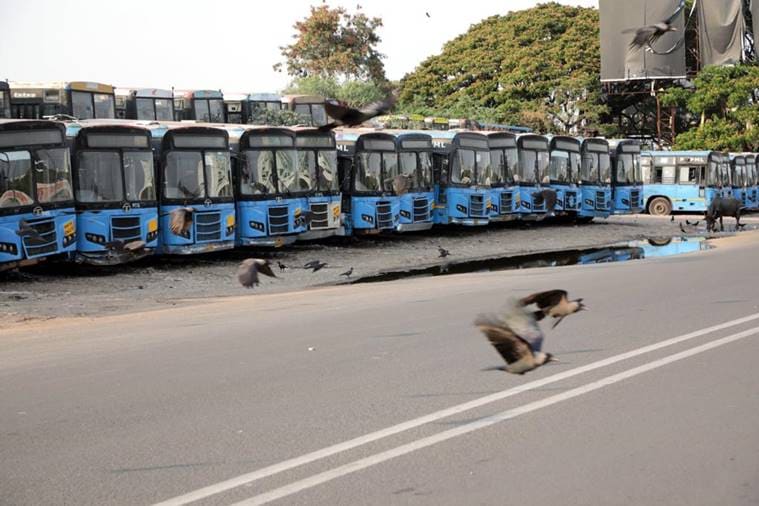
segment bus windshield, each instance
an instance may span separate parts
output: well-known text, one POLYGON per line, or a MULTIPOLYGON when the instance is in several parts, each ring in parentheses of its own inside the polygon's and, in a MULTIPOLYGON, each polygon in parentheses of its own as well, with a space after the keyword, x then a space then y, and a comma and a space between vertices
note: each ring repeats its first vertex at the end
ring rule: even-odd
POLYGON ((240 190, 243 195, 254 195, 273 194, 277 193, 276 183, 274 177, 275 172, 274 157, 274 153, 271 151, 249 150, 244 152, 245 165, 241 175, 241 186, 240 190))
POLYGON ((358 169, 355 184, 357 191, 392 191, 392 184, 393 180, 398 174, 398 155, 394 152, 380 152, 368 151, 359 153, 358 162, 358 169))
POLYGON ((219 99, 194 99, 193 102, 195 117, 196 121, 209 122, 224 122, 224 115, 223 100, 219 99))
POLYGON ((431 154, 428 152, 403 152, 399 154, 400 164, 400 173, 406 176, 410 182, 410 188, 416 190, 422 190, 431 188, 431 154))
POLYGON ((476 166, 475 157, 475 151, 467 149, 460 149, 457 150, 452 166, 451 181, 452 183, 468 185, 475 184, 475 170, 476 166))
POLYGON ((638 154, 626 153, 620 153, 617 159, 615 174, 613 174, 613 182, 621 184, 631 184, 642 180, 640 165, 640 160, 638 154))
POLYGON ((308 179, 310 186, 310 190, 322 192, 323 191, 331 192, 339 190, 339 182, 337 176, 337 155, 336 151, 330 150, 310 150, 306 151, 300 150, 298 160, 299 170, 303 171, 303 177, 308 179))
POLYGON ((115 118, 115 104, 114 97, 108 94, 84 92, 80 91, 72 91, 71 96, 71 107, 72 115, 79 119, 108 118, 115 118))
POLYGON ((163 180, 164 192, 165 197, 171 199, 194 199, 204 197, 203 164, 202 153, 193 151, 172 151, 167 154, 163 180))
POLYGON ((173 120, 173 101, 169 99, 136 98, 137 120, 164 120, 169 121, 173 120))
POLYGON ((607 153, 599 153, 599 168, 600 172, 599 177, 600 182, 608 184, 612 183, 611 182, 611 166, 610 155, 607 153))
POLYGON ((526 149, 522 149, 519 161, 519 170, 517 177, 519 182, 534 183, 540 181, 547 172, 549 163, 549 153, 546 151, 538 151, 526 149))
POLYGON ((153 173, 153 158, 150 152, 127 151, 122 154, 116 151, 82 151, 78 156, 77 187, 77 200, 87 203, 134 201, 154 201, 156 196, 153 173))
POLYGON ((499 178, 501 182, 510 183, 514 180, 514 171, 517 166, 517 148, 509 148, 507 149, 495 149, 490 151, 491 163, 493 167, 493 170, 499 172, 499 178))
POLYGON ((575 154, 565 151, 555 150, 550 153, 550 161, 548 173, 549 179, 553 182, 568 183, 570 179, 570 155, 575 154))
POLYGON ((33 151, 34 165, 34 177, 36 186, 37 200, 41 203, 65 202, 74 199, 71 181, 71 171, 69 153, 68 148, 53 148, 49 149, 39 149, 33 151))
POLYGON ((34 186, 32 174, 32 157, 30 151, 11 151, 9 152, 0 152, 0 208, 15 207, 34 204, 34 186))
POLYGON ((587 152, 582 156, 582 160, 580 172, 580 178, 582 182, 593 183, 598 183, 600 180, 599 157, 599 153, 593 152, 587 152))
POLYGON ((232 197, 231 172, 231 163, 229 151, 204 151, 204 157, 205 165, 206 195, 211 198, 220 197, 232 197))

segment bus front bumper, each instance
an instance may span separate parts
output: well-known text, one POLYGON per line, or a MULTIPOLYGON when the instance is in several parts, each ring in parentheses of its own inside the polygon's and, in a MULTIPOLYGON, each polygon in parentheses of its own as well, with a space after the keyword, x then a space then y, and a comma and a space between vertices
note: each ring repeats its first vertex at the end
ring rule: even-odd
POLYGON ((396 226, 396 231, 401 233, 405 232, 409 232, 429 230, 433 228, 433 224, 430 220, 429 222, 409 223, 403 223, 396 226))
POLYGON ((299 235, 286 235, 284 236, 273 236, 250 238, 252 237, 243 237, 237 240, 237 244, 240 246, 252 246, 277 248, 293 244, 299 239, 299 235))
POLYGON ((206 243, 187 245, 164 245, 161 249, 162 253, 176 255, 188 255, 206 253, 231 249, 235 246, 234 241, 222 241, 224 242, 206 243))

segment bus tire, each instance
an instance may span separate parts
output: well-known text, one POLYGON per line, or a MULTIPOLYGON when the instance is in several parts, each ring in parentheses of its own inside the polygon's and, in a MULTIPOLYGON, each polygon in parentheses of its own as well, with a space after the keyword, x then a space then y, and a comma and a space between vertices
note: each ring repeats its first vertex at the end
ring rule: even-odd
POLYGON ((663 216, 670 215, 672 210, 672 206, 670 202, 667 198, 661 197, 656 197, 649 202, 648 206, 648 210, 649 214, 657 216, 663 216))

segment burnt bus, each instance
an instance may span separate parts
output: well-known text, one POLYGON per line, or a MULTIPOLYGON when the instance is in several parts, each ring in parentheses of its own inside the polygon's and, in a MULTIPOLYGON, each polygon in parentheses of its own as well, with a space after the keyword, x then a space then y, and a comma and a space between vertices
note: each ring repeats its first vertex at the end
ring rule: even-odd
POLYGON ((225 123, 224 97, 221 91, 215 90, 192 90, 188 91, 174 92, 175 120, 179 121, 186 120, 193 120, 201 122, 220 123, 225 123))

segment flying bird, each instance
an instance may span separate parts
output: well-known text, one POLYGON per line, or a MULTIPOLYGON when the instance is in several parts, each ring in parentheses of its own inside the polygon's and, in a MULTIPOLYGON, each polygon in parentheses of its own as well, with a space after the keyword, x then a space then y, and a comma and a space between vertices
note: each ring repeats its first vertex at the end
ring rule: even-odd
POLYGON ((574 300, 569 300, 567 291, 559 289, 556 289, 547 291, 535 293, 521 299, 520 301, 523 306, 528 306, 534 304, 539 308, 533 314, 537 322, 548 316, 552 317, 557 320, 551 328, 555 328, 566 316, 588 308, 583 303, 583 299, 579 298, 574 300))
POLYGON ((690 221, 686 219, 686 223, 687 225, 697 227, 699 225, 700 221, 700 220, 694 223, 688 222, 690 221))
POLYGON ((311 211, 302 211, 296 215, 294 221, 295 227, 308 227, 312 220, 312 216, 313 216, 311 211))
POLYGON ((39 233, 36 229, 32 227, 29 223, 24 220, 20 220, 18 224, 18 228, 16 231, 17 235, 22 238, 22 240, 26 239, 27 244, 34 245, 43 244, 47 242, 39 233))
POLYGON ((254 286, 259 284, 259 273, 267 276, 277 278, 271 268, 268 260, 255 258, 249 258, 244 260, 240 265, 237 272, 237 278, 241 285, 246 288, 253 288, 254 286))
POLYGON ((544 336, 537 322, 533 313, 527 310, 521 300, 515 299, 510 299, 507 307, 503 314, 479 314, 474 323, 485 335, 496 350, 506 362, 505 371, 514 374, 523 374, 554 360, 553 355, 541 351, 544 336))
POLYGON ((450 252, 447 250, 441 247, 438 247, 439 253, 439 258, 444 258, 450 255, 450 252))
POLYGON ((532 193, 533 200, 536 207, 545 204, 546 208, 546 213, 553 215, 557 201, 557 194, 555 190, 547 189, 542 190, 537 192, 532 193))
POLYGON ((370 104, 361 110, 352 108, 343 103, 332 100, 325 101, 325 108, 326 112, 334 121, 318 128, 321 131, 328 131, 340 126, 346 126, 350 127, 359 125, 374 117, 387 113, 394 105, 397 99, 396 94, 392 94, 381 101, 370 104))
POLYGON ((193 222, 193 216, 195 209, 191 207, 178 207, 170 212, 170 229, 175 235, 184 236, 188 236, 190 228, 193 222))
POLYGON ((353 267, 351 267, 348 271, 341 273, 340 276, 345 276, 346 278, 350 278, 353 272, 353 267))
POLYGON ((280 270, 280 272, 284 272, 287 268, 287 266, 280 261, 277 261, 277 264, 280 270))
POLYGON ((430 12, 425 12, 426 17, 429 18, 431 17, 429 13, 430 12))
POLYGON ((679 31, 673 25, 674 21, 684 8, 684 0, 681 0, 680 4, 673 14, 664 20, 654 24, 637 28, 633 28, 624 30, 620 33, 636 33, 629 45, 629 51, 641 50, 645 45, 649 51, 653 52, 652 44, 665 34, 672 31, 679 31))

